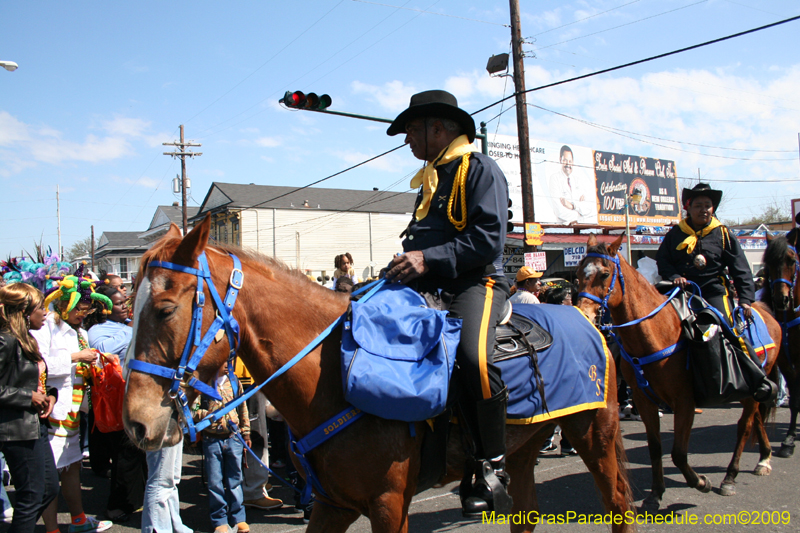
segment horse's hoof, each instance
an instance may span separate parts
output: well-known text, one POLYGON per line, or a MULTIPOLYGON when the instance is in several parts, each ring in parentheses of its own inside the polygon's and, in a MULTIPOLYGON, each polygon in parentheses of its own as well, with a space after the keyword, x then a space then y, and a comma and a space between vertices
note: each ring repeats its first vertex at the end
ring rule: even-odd
POLYGON ((767 464, 758 464, 754 471, 754 475, 759 476, 767 476, 771 474, 772 470, 771 465, 767 464))
POLYGON ((732 496, 736 494, 735 485, 736 484, 728 483, 723 483, 720 488, 720 494, 723 496, 732 496))
POLYGON ((652 512, 656 511, 660 508, 661 500, 660 498, 653 494, 651 494, 642 502, 641 511, 652 512))
POLYGON ((782 445, 780 449, 773 455, 780 458, 792 458, 794 450, 794 446, 788 446, 782 445))
POLYGON ((696 488, 702 493, 709 493, 712 489, 712 482, 707 476, 703 475, 699 475, 700 482, 698 484, 696 488))

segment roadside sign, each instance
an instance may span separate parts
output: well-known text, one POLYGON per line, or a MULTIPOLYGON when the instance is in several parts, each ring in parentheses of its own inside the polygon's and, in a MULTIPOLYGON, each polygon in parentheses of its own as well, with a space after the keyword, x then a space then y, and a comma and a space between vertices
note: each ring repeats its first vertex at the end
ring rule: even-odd
POLYGON ((534 252, 530 253, 524 253, 525 266, 528 266, 534 268, 538 271, 543 272, 547 270, 546 256, 546 252, 534 252))
POLYGON ((586 254, 586 245, 571 247, 564 249, 564 267, 577 267, 580 262, 586 254))

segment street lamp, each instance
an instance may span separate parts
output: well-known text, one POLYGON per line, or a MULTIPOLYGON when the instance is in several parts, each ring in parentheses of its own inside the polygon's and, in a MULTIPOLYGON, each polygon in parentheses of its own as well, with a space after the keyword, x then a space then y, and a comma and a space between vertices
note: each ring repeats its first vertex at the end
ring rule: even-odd
POLYGON ((11 72, 15 71, 18 67, 18 64, 12 61, 4 61, 0 60, 0 67, 2 67, 11 72))
POLYGON ((641 194, 637 193, 633 195, 629 195, 626 190, 625 199, 625 222, 626 226, 627 248, 627 262, 632 265, 631 258, 631 243, 630 232, 629 213, 631 202, 638 203, 640 202, 642 198, 641 194))

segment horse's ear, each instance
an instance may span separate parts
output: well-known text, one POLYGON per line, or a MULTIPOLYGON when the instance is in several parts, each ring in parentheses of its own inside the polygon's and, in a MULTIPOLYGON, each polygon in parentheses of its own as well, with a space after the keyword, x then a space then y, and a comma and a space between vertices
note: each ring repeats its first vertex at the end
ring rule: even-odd
POLYGON ((164 235, 165 240, 172 238, 182 238, 183 234, 179 227, 173 221, 170 225, 168 232, 164 235))
POLYGON ((193 266, 197 258, 204 250, 207 244, 210 230, 210 216, 207 215, 203 221, 197 225, 185 236, 176 250, 172 258, 172 262, 188 266, 193 266))
POLYGON ((609 254, 612 257, 616 255, 622 243, 623 238, 625 237, 625 233, 622 234, 610 244, 608 248, 609 254))
POLYGON ((768 232, 770 231, 766 231, 765 234, 767 242, 770 243, 775 238, 768 232))
POLYGON ((587 243, 587 246, 590 247, 596 246, 598 243, 597 239, 594 233, 590 233, 587 243))

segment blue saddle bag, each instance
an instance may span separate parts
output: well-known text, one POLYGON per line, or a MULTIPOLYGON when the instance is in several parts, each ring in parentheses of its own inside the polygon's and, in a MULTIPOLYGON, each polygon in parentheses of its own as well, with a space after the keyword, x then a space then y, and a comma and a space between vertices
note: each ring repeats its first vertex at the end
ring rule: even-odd
POLYGON ((345 400, 365 412, 388 419, 407 421, 419 421, 434 417, 445 409, 461 328, 461 320, 447 317, 446 312, 428 308, 424 299, 412 289, 399 284, 391 284, 384 287, 364 303, 353 302, 349 319, 345 321, 342 331, 342 363, 345 400))

